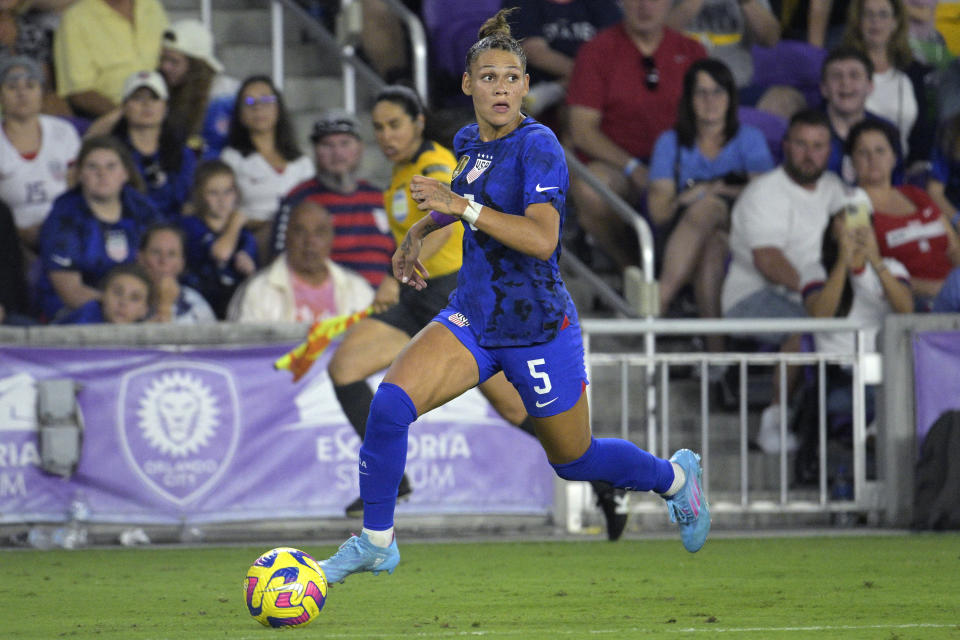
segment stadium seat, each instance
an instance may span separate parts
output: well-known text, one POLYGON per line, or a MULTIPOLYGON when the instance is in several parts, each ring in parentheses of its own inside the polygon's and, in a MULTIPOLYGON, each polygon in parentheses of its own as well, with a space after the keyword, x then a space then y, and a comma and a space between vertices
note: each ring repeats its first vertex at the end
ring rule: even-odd
POLYGON ((799 90, 806 99, 808 106, 814 107, 820 104, 821 98, 819 89, 821 68, 827 52, 819 47, 795 40, 782 40, 773 47, 752 46, 751 50, 754 67, 754 74, 750 85, 765 88, 775 85, 789 85, 799 90))
POLYGON ((469 106, 469 99, 460 92, 458 81, 464 70, 465 57, 469 48, 476 40, 480 25, 500 9, 502 3, 498 0, 424 0, 421 10, 430 50, 429 63, 434 79, 435 101, 440 107, 469 106))
POLYGON ((787 122, 782 117, 753 107, 741 106, 738 109, 738 118, 741 123, 753 126, 760 130, 763 134, 773 157, 775 164, 780 164, 782 153, 781 143, 787 128, 787 122))

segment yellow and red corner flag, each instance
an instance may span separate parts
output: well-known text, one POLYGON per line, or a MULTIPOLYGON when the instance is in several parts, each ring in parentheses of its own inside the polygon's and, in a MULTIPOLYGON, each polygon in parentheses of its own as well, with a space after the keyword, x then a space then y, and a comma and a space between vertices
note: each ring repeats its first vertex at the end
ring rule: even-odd
POLYGON ((372 312, 372 308, 368 308, 349 315, 344 315, 315 322, 311 327, 305 341, 275 361, 274 368, 278 370, 287 369, 293 374, 293 382, 297 381, 305 374, 334 338, 342 334, 351 326, 372 312))

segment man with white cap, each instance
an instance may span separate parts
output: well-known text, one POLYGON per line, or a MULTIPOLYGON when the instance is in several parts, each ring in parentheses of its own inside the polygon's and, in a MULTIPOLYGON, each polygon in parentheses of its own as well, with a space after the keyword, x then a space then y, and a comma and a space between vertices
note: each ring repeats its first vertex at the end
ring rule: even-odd
POLYGON ((123 86, 121 111, 122 116, 109 132, 128 147, 135 166, 143 179, 146 189, 145 194, 157 210, 167 219, 177 219, 190 195, 196 163, 196 154, 185 145, 182 132, 175 130, 168 118, 168 90, 165 82, 159 71, 143 70, 130 75, 123 86))
POLYGON ((168 26, 168 18, 159 0, 77 0, 63 15, 54 38, 54 66, 56 73, 58 94, 67 99, 74 112, 83 117, 94 119, 112 110, 119 104, 124 79, 136 71, 155 68, 159 59, 161 36, 168 26))
POLYGON ((218 157, 225 144, 239 81, 222 73, 224 67, 215 56, 212 33, 199 21, 192 18, 173 22, 163 34, 159 68, 170 90, 169 115, 171 121, 187 135, 188 145, 206 158, 218 157))

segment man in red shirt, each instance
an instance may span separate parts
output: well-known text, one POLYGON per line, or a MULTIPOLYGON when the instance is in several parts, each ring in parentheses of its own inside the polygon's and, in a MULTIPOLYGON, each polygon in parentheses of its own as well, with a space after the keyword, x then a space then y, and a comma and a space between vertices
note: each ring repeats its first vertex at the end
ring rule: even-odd
MULTIPOLYGON (((664 25, 672 0, 623 0, 623 21, 598 34, 593 40, 582 45, 577 55, 567 94, 569 109, 569 139, 595 175, 629 203, 639 203, 647 182, 647 164, 657 137, 675 124, 684 73, 693 62, 707 55, 701 44, 664 25)), ((593 188, 581 180, 572 179, 571 191, 580 225, 620 269, 637 263, 637 249, 633 234, 593 188)))

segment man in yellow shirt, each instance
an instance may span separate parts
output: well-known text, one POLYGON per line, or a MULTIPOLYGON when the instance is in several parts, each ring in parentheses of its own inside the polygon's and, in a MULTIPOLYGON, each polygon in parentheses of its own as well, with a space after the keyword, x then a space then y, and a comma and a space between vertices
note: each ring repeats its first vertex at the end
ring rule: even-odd
POLYGON ((120 100, 123 83, 126 77, 138 71, 155 69, 158 63, 163 32, 168 28, 169 20, 159 0, 79 0, 65 11, 54 37, 54 64, 56 73, 58 94, 66 99, 77 115, 94 118, 116 107, 120 100))

